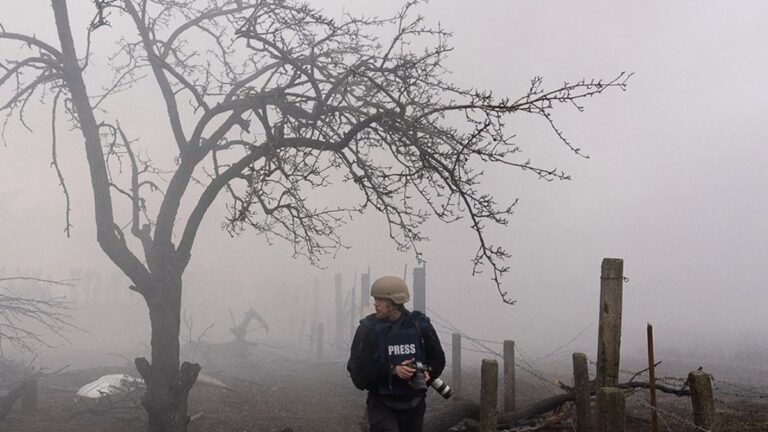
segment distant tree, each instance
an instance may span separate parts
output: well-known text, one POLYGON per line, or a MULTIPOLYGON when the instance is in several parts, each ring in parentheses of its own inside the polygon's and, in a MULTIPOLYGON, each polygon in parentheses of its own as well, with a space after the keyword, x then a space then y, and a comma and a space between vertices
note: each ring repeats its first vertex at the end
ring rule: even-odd
POLYGON ((74 328, 70 314, 70 305, 63 297, 47 296, 36 297, 19 294, 18 290, 11 288, 9 284, 22 282, 46 285, 71 286, 67 281, 56 281, 34 277, 18 276, 0 276, 0 359, 9 347, 24 353, 34 353, 38 347, 43 346, 51 347, 51 341, 45 337, 53 335, 58 338, 66 340, 65 332, 74 328))
POLYGON ((296 0, 94 0, 96 12, 82 41, 74 42, 65 0, 51 0, 60 47, 31 36, 1 29, 0 37, 23 49, 7 54, 0 82, 11 94, 0 108, 23 123, 25 105, 38 95, 50 103, 53 126, 53 159, 69 206, 69 196, 56 159, 56 115, 65 114, 83 134, 93 191, 98 244, 146 300, 151 322, 151 362, 141 357, 134 362, 148 385, 143 404, 148 413, 150 431, 184 431, 187 425, 187 397, 200 369, 198 365, 178 362, 182 281, 202 219, 221 192, 229 196, 227 227, 234 234, 251 227, 270 241, 280 237, 293 245, 293 252, 314 262, 343 245, 336 229, 352 215, 373 208, 388 218, 390 235, 400 248, 413 250, 424 237, 420 228, 431 214, 446 222, 468 217, 479 242, 474 266, 487 265, 504 302, 513 302, 499 285, 507 253, 484 235, 487 222, 505 225, 514 203, 503 205, 477 188, 486 165, 495 164, 526 170, 545 179, 567 179, 567 174, 523 161, 503 121, 513 113, 541 116, 565 145, 578 154, 550 116, 556 104, 575 105, 608 89, 623 89, 629 76, 623 73, 609 80, 582 80, 547 90, 539 77, 521 97, 497 97, 489 91, 460 88, 447 81, 444 61, 450 50, 448 32, 430 27, 412 11, 416 2, 408 2, 395 16, 385 19, 347 16, 337 21, 296 0), (136 83, 146 72, 165 104, 171 141, 140 145, 106 105, 114 93, 147 87, 136 83), (89 48, 94 31, 109 27, 110 19, 128 19, 136 33, 124 34, 109 61, 94 62, 89 48), (344 182, 360 191, 357 203, 323 204, 313 197, 317 189, 344 182), (151 151, 166 144, 175 150, 177 163, 161 193, 151 151), (114 69, 114 81, 97 97, 86 84, 86 71, 109 65, 114 69), (130 232, 140 247, 138 254, 115 214, 113 195, 125 197, 131 205, 130 232), (119 163, 129 168, 127 178, 118 174, 119 163), (393 32, 390 38, 376 37, 384 28, 393 32), (193 205, 188 213, 182 213, 182 200, 193 205))
POLYGON ((38 369, 33 367, 31 362, 24 365, 7 355, 9 350, 28 354, 35 354, 40 347, 53 347, 51 337, 66 341, 66 332, 75 328, 70 315, 70 305, 64 298, 45 295, 33 296, 19 294, 20 289, 36 285, 43 286, 71 286, 68 281, 57 281, 31 276, 10 276, 0 275, 0 383, 14 386, 4 395, 0 395, 0 423, 7 416, 16 400, 20 398, 25 389, 24 378, 45 376, 42 368, 38 369))

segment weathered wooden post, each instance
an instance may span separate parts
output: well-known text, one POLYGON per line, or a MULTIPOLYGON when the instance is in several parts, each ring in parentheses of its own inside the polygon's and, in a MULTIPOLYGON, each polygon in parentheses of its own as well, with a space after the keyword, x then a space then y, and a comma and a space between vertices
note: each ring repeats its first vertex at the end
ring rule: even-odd
POLYGON ((652 411, 651 416, 651 432, 658 432, 658 420, 657 409, 656 390, 655 367, 653 333, 653 327, 649 322, 647 326, 648 361, 650 392, 650 398, 652 411))
POLYGON ((358 321, 360 318, 360 309, 357 304, 356 297, 356 292, 357 270, 355 273, 353 280, 353 284, 351 290, 350 313, 350 345, 351 345, 357 326, 358 321))
POLYGON ((342 293, 342 277, 341 273, 336 273, 334 278, 335 286, 335 307, 336 311, 335 330, 335 344, 338 351, 342 345, 342 332, 344 324, 344 319, 342 293))
POLYGON ((461 349, 462 339, 460 333, 452 333, 452 382, 451 384, 457 397, 461 392, 462 382, 461 349))
POLYGON ((572 355, 573 367, 573 379, 577 417, 576 432, 591 432, 591 427, 590 396, 590 391, 588 365, 587 356, 583 353, 575 353, 572 355))
POLYGON ((614 387, 603 387, 598 389, 597 394, 598 404, 598 432, 625 432, 625 397, 623 391, 614 387))
POLYGON ((426 275, 425 266, 419 267, 413 269, 413 310, 417 310, 422 312, 426 312, 426 275))
POLYGON ((503 393, 504 397, 504 413, 510 413, 516 411, 515 366, 515 342, 511 340, 505 340, 503 343, 504 381, 504 389, 503 393))
POLYGON ((496 360, 490 359, 483 359, 481 367, 481 384, 480 407, 480 432, 496 432, 497 416, 498 373, 498 365, 496 360))
POLYGON ((360 309, 361 311, 366 307, 370 306, 370 284, 371 286, 370 277, 370 267, 367 273, 361 274, 361 284, 360 291, 361 295, 360 300, 360 309))
POLYGON ((698 370, 689 373, 688 378, 688 382, 691 392, 691 398, 693 409, 694 423, 700 428, 712 431, 715 423, 715 413, 714 400, 712 388, 711 376, 703 371, 698 370))
POLYGON ((318 323, 317 328, 317 359, 320 360, 323 358, 324 336, 324 323, 318 323))
POLYGON ((623 287, 623 259, 605 258, 602 263, 601 270, 600 312, 599 319, 598 342, 597 375, 598 387, 612 387, 617 384, 619 373, 623 287))
POLYGON ((21 401, 22 411, 24 415, 31 416, 35 415, 37 412, 38 400, 38 388, 36 379, 30 379, 23 382, 24 388, 21 397, 21 401))

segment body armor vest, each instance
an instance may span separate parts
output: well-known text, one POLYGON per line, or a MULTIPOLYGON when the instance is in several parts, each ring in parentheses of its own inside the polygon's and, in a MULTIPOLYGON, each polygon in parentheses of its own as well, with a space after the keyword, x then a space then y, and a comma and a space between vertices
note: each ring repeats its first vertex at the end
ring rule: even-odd
MULTIPOLYGON (((412 359, 423 362, 423 344, 419 327, 425 325, 416 323, 426 318, 422 313, 415 311, 403 316, 401 324, 378 320, 373 316, 369 316, 360 322, 372 330, 375 336, 377 351, 374 357, 379 365, 384 365, 391 369, 402 362, 412 359)), ((415 392, 408 382, 394 375, 390 374, 388 383, 379 386, 378 393, 384 396, 392 396, 405 399, 415 398, 421 396, 419 393, 415 392)))

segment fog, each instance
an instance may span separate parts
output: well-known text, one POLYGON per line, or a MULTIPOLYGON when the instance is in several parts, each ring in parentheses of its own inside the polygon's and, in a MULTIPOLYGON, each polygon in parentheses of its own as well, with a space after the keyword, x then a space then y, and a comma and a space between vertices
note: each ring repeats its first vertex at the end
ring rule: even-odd
MULTIPOLYGON (((488 273, 473 276, 471 262, 478 244, 467 219, 446 226, 433 219, 423 230, 430 240, 419 245, 426 263, 428 315, 473 337, 496 341, 512 339, 533 359, 568 363, 571 352, 582 351, 595 358, 601 261, 605 257, 624 258, 625 275, 622 350, 642 359, 646 322, 655 325, 658 359, 683 358, 695 365, 734 362, 755 365, 768 359, 768 331, 765 326, 767 295, 768 219, 768 121, 767 3, 763 2, 500 1, 436 1, 418 8, 428 20, 453 31, 453 50, 445 62, 455 83, 515 97, 526 90, 532 77, 541 76, 550 88, 584 78, 610 78, 623 71, 634 72, 626 92, 609 92, 586 102, 584 112, 564 105, 554 113, 567 137, 590 158, 580 158, 566 148, 543 120, 519 115, 508 122, 526 156, 540 165, 566 170, 573 180, 548 182, 514 169, 488 169, 482 187, 503 202, 520 201, 508 227, 492 227, 489 236, 512 254, 502 286, 517 303, 504 305, 488 273)), ((150 333, 145 305, 96 245, 92 200, 81 135, 61 132, 59 146, 60 161, 72 199, 72 234, 65 236, 65 201, 50 163, 50 111, 37 106, 27 112, 31 132, 11 121, 0 154, 0 262, 4 275, 34 274, 53 279, 77 278, 74 289, 56 288, 53 292, 70 296, 78 290, 74 314, 81 329, 68 332, 71 345, 56 338, 38 361, 54 363, 78 351, 105 362, 110 351, 142 356, 150 333)), ((413 252, 397 252, 383 217, 370 210, 340 230, 347 247, 313 267, 304 258, 291 258, 291 246, 278 240, 272 245, 251 232, 232 238, 223 228, 223 200, 207 214, 185 276, 184 310, 194 323, 194 337, 215 322, 207 337, 211 341, 229 340, 230 310, 238 318, 252 304, 270 325, 270 331, 254 331, 253 338, 298 338, 300 320, 314 314, 332 328, 334 274, 342 273, 345 295, 354 286, 359 294, 359 276, 370 268, 372 276, 411 274, 417 264, 413 252)), ((169 138, 162 109, 157 107, 155 89, 145 82, 147 100, 123 100, 123 105, 110 107, 144 144, 169 138)), ((46 1, 3 0, 0 16, 8 31, 35 33, 40 39, 55 41, 52 15, 46 1)), ((339 17, 345 12, 389 15, 397 9, 395 2, 359 2, 326 0, 312 3, 339 17)), ((71 5, 73 21, 82 26, 90 17, 89 4, 71 5)), ((349 198, 341 186, 321 198, 335 204, 349 198)), ((96 54, 107 55, 110 44, 96 39, 96 54)), ((173 159, 161 153, 157 163, 173 169, 173 159)))

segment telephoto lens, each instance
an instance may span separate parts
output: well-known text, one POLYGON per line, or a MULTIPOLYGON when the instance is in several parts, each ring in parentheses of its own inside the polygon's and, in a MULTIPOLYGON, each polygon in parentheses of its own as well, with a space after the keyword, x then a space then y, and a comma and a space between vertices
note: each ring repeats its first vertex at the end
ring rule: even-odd
POLYGON ((450 398, 453 394, 453 391, 450 386, 439 378, 435 378, 435 379, 431 381, 430 386, 441 395, 446 399, 450 398))

